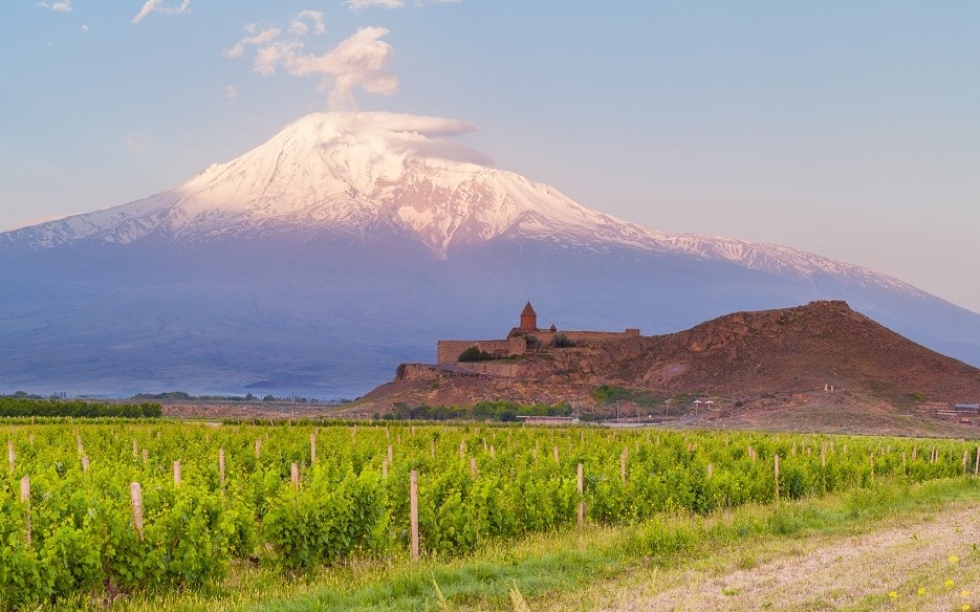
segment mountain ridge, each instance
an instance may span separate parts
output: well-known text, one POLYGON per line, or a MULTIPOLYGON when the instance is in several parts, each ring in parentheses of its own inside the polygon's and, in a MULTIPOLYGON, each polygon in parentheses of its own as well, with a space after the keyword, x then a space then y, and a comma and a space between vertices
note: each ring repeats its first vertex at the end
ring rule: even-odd
POLYGON ((508 305, 539 295, 545 307, 584 327, 614 320, 664 334, 729 311, 783 307, 816 299, 844 299, 884 323, 934 348, 980 365, 980 317, 876 271, 783 247, 695 234, 667 234, 581 207, 556 189, 495 168, 482 155, 450 140, 472 128, 460 121, 384 113, 320 113, 305 117, 237 159, 210 167, 174 189, 120 206, 0 233, 0 385, 90 392, 112 389, 155 392, 185 385, 190 392, 220 392, 271 381, 282 391, 303 390, 307 395, 359 394, 385 378, 398 359, 427 354, 431 337, 490 331, 505 322, 508 305), (60 355, 44 353, 60 345, 60 355))

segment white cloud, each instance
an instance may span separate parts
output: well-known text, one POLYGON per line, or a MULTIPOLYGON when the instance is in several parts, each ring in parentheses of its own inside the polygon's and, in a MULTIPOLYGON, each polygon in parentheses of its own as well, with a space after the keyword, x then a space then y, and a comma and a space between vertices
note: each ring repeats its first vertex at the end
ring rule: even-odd
POLYGON ((345 2, 352 10, 357 11, 372 7, 395 8, 402 7, 404 4, 403 0, 348 0, 345 2))
MULTIPOLYGON (((356 12, 368 8, 376 7, 387 8, 402 8, 405 4, 404 0, 346 0, 345 4, 350 7, 351 10, 356 12)), ((430 4, 442 4, 457 3, 461 0, 416 0, 413 5, 420 7, 430 4)))
POLYGON ((53 3, 43 2, 39 2, 37 6, 56 12, 71 12, 73 9, 72 4, 72 0, 61 0, 53 3))
POLYGON ((81 32, 84 33, 88 33, 90 30, 89 26, 86 24, 82 24, 82 25, 80 28, 81 32))
POLYGON ((139 12, 132 20, 132 24, 138 24, 148 15, 153 12, 175 15, 190 13, 189 6, 191 0, 180 0, 178 5, 176 0, 172 1, 164 0, 147 0, 139 12))
POLYGON ((293 34, 297 36, 306 36, 309 32, 310 23, 314 29, 314 34, 321 35, 326 33, 324 13, 320 11, 308 10, 303 10, 294 18, 291 24, 290 29, 293 34))
POLYGON ((132 151, 136 153, 140 153, 152 142, 152 138, 141 133, 131 133, 126 136, 126 146, 132 151))
POLYGON ((394 55, 393 46, 379 39, 388 34, 389 30, 377 27, 362 28, 331 50, 321 55, 305 53, 305 45, 302 39, 312 31, 317 34, 326 33, 323 14, 317 11, 302 11, 293 18, 290 27, 291 37, 283 37, 280 28, 270 27, 262 30, 255 24, 247 24, 243 29, 249 35, 222 53, 231 59, 242 57, 249 46, 255 46, 254 70, 264 75, 272 75, 281 67, 291 76, 320 76, 320 90, 329 90, 329 106, 334 109, 349 109, 355 107, 353 94, 356 89, 392 96, 398 90, 398 80, 388 67, 394 55))
POLYGON ((226 57, 233 58, 241 57, 244 53, 246 46, 251 45, 260 46, 271 42, 277 39, 281 32, 278 28, 269 28, 256 34, 259 28, 254 24, 250 24, 243 28, 244 32, 253 34, 253 36, 247 37, 239 41, 231 48, 223 52, 226 57))
POLYGON ((233 85, 227 85, 225 88, 225 95, 227 99, 232 100, 237 99, 240 95, 238 89, 233 85))
POLYGON ((366 27, 358 30, 355 34, 341 42, 337 47, 323 55, 301 55, 290 52, 285 58, 284 63, 289 74, 296 76, 318 76, 322 77, 320 89, 330 91, 329 97, 331 109, 346 109, 354 107, 353 92, 359 88, 371 93, 393 95, 398 89, 397 77, 387 68, 394 55, 394 50, 390 44, 379 39, 390 32, 386 28, 366 27))

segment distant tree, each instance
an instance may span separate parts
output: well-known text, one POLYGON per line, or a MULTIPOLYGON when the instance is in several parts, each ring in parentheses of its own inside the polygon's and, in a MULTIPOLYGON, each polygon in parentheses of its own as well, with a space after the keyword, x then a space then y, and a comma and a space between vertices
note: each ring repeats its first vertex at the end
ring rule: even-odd
POLYGON ((275 401, 276 398, 273 395, 269 394, 265 396, 264 396, 262 400, 262 401, 266 402, 270 402, 275 401))

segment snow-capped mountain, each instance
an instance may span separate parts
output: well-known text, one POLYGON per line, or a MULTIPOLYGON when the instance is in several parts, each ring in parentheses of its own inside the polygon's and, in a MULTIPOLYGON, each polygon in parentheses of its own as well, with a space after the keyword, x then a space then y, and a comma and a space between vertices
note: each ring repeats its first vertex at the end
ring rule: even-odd
POLYGON ((213 165, 176 189, 125 205, 47 223, 0 235, 0 240, 25 248, 49 247, 80 240, 127 244, 152 236, 181 241, 204 241, 216 238, 283 234, 315 235, 323 231, 362 236, 383 227, 411 234, 440 258, 452 248, 488 241, 502 236, 543 240, 604 251, 615 245, 660 253, 680 253, 734 262, 753 269, 806 276, 824 272, 913 292, 913 287, 867 269, 783 247, 697 234, 670 235, 587 209, 550 186, 531 181, 519 175, 490 167, 479 154, 451 143, 442 137, 469 130, 468 124, 436 118, 382 113, 318 113, 301 118, 259 147, 230 162, 213 165))
POLYGON ((299 370, 314 387, 318 369, 343 378, 346 367, 384 378, 395 360, 424 356, 437 335, 500 334, 509 326, 512 305, 534 298, 559 322, 602 328, 643 324, 648 332, 664 332, 733 310, 787 306, 819 298, 849 299, 852 306, 939 350, 980 363, 980 315, 959 309, 894 278, 785 247, 694 234, 670 235, 587 209, 550 187, 493 167, 482 155, 449 140, 472 126, 445 119, 381 113, 321 113, 303 117, 260 146, 227 163, 213 165, 177 188, 131 203, 0 234, 0 317, 13 324, 1 332, 14 363, 30 359, 36 367, 0 365, 0 392, 5 378, 27 386, 34 370, 56 380, 85 380, 90 363, 81 368, 32 348, 39 334, 58 334, 77 348, 79 361, 93 352, 117 354, 100 372, 133 381, 132 387, 181 385, 181 377, 133 372, 133 354, 145 356, 167 345, 166 358, 149 359, 143 369, 173 372, 178 362, 215 372, 212 385, 241 386, 274 378, 295 380, 299 370), (281 359, 241 348, 250 339, 284 346, 281 359), (79 302, 106 317, 104 331, 70 307, 79 302), (234 329, 234 341, 215 331, 234 329), (286 343, 303 356, 289 358, 286 343))

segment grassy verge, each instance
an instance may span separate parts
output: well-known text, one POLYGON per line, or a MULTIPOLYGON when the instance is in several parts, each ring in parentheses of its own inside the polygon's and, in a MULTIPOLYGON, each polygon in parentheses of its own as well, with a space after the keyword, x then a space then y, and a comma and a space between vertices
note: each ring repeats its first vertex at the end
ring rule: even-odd
MULTIPOLYGON (((680 570, 693 568, 707 574, 752 567, 780 554, 792 554, 797 543, 870 532, 913 520, 924 520, 939 510, 980 501, 980 479, 958 479, 915 485, 881 481, 873 487, 842 495, 772 506, 751 506, 700 517, 685 514, 664 516, 641 525, 613 527, 591 526, 580 534, 575 531, 535 536, 518 543, 495 543, 473 555, 451 559, 428 558, 416 564, 401 556, 383 561, 366 559, 337 568, 291 577, 269 570, 239 565, 225 583, 198 592, 145 594, 119 599, 110 608, 114 610, 257 610, 278 611, 321 610, 421 610, 454 609, 508 610, 519 607, 514 600, 524 598, 533 610, 592 609, 616 600, 617 593, 643 583, 646 590, 668 588, 682 578, 680 570)), ((81 598, 61 604, 57 609, 105 609, 105 603, 81 598)))

